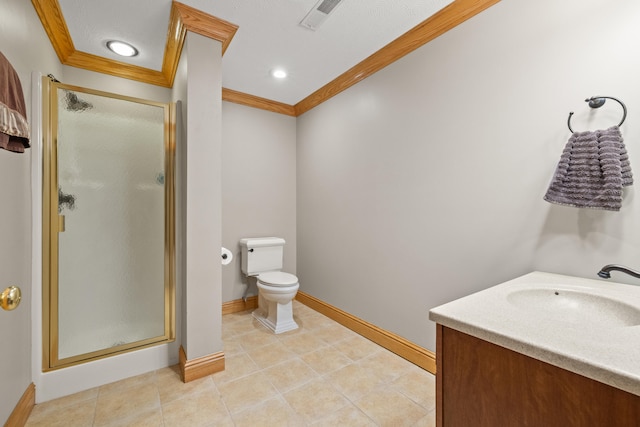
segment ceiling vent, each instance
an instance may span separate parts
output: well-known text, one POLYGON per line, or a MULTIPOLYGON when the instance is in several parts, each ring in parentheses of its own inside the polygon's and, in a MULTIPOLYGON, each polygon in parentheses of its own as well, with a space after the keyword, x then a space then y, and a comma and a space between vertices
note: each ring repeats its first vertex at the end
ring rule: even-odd
POLYGON ((300 25, 311 30, 316 30, 335 9, 343 0, 319 0, 310 11, 300 23, 300 25))

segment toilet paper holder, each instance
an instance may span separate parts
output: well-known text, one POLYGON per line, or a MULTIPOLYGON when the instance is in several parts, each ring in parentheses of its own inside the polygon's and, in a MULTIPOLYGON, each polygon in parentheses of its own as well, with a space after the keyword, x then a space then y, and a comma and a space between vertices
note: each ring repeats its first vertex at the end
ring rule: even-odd
POLYGON ((230 264, 233 258, 233 255, 231 251, 224 247, 222 247, 221 250, 221 262, 223 266, 226 265, 230 264))

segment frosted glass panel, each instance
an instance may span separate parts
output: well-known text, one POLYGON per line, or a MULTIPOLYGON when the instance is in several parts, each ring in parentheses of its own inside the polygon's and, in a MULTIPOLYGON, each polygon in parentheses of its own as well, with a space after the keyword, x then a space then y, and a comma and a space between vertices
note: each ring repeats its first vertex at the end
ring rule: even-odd
POLYGON ((165 162, 164 107, 58 88, 57 176, 58 180, 58 212, 65 217, 65 230, 58 235, 58 359, 115 347, 165 335, 165 290, 164 265, 165 243, 165 193, 164 186, 165 162))

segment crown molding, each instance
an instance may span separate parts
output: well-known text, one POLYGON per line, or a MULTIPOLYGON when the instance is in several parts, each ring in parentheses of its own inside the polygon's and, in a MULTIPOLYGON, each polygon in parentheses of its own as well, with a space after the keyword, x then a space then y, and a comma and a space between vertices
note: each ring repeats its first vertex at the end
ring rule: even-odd
MULTIPOLYGON (((165 87, 172 87, 187 30, 221 41, 223 54, 237 31, 238 26, 173 0, 163 61, 162 71, 153 70, 76 51, 57 0, 31 0, 56 53, 63 64, 165 87)), ((294 105, 287 104, 224 88, 222 92, 223 100, 282 114, 294 116, 301 115, 375 73, 500 1, 501 0, 456 0, 438 12, 330 82, 294 105)))
POLYGON ((165 87, 172 87, 185 38, 187 30, 222 42, 222 53, 226 50, 237 30, 238 26, 178 2, 174 1, 172 6, 162 67, 161 71, 151 69, 97 56, 76 50, 57 0, 32 0, 33 5, 59 59, 62 64, 97 72, 165 87))
POLYGON ((296 116, 294 106, 279 102, 236 91, 230 89, 222 88, 222 100, 269 111, 291 116, 296 116))
POLYGON ((223 55, 226 50, 237 30, 238 26, 227 21, 221 19, 179 2, 173 0, 172 7, 172 15, 175 10, 185 29, 212 39, 219 40, 222 44, 222 51, 223 55))
POLYGON ((301 115, 382 69, 406 55, 448 31, 500 1, 501 0, 454 0, 452 3, 384 47, 296 104, 294 108, 297 116, 301 115))

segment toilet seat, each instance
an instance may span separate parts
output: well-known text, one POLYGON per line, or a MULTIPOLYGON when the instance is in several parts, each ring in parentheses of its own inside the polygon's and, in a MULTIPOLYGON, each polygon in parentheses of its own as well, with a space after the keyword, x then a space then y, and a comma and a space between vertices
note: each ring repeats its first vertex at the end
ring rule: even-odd
POLYGON ((259 282, 267 286, 280 287, 290 286, 294 285, 298 283, 298 279, 295 275, 285 272, 275 271, 273 272, 267 272, 259 274, 258 277, 259 282))

